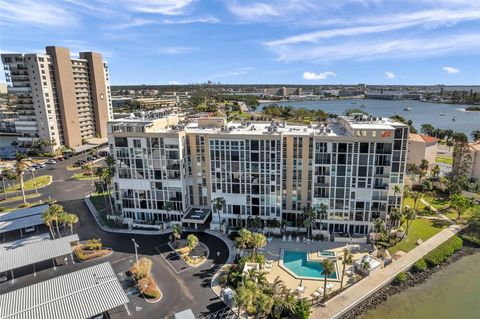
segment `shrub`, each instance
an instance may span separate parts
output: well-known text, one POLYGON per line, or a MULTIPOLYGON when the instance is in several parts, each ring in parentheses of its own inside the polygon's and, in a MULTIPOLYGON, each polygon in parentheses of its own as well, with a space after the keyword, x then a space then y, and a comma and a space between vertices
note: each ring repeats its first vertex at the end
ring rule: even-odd
POLYGON ((462 248, 463 242, 461 238, 457 236, 453 236, 453 237, 449 239, 426 255, 425 260, 428 266, 432 268, 440 264, 444 261, 449 257, 462 248))
POLYGON ((412 266, 411 271, 414 272, 422 272, 426 270, 427 266, 427 265, 424 259, 420 259, 412 266))
POLYGON ((399 285, 403 283, 407 280, 407 274, 404 272, 400 272, 395 278, 393 282, 395 285, 399 285))
POLYGON ((158 299, 161 295, 161 294, 154 280, 151 276, 146 276, 148 277, 143 278, 138 281, 138 285, 140 290, 146 298, 154 299, 158 299))
POLYGON ((75 251, 78 259, 81 261, 84 261, 88 259, 88 258, 85 254, 81 249, 76 249, 75 251))
POLYGON ((102 249, 103 246, 101 242, 101 239, 90 239, 92 240, 88 240, 86 244, 83 246, 88 250, 98 250, 102 249))
POLYGON ((136 262, 134 265, 131 270, 132 275, 138 280, 150 276, 150 272, 152 267, 152 262, 149 258, 143 257, 138 261, 138 265, 136 262))

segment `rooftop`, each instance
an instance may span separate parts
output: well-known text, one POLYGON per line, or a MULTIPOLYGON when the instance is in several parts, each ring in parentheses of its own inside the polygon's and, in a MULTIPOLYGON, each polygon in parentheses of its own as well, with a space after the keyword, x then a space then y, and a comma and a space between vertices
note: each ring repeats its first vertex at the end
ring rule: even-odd
POLYGON ((121 305, 126 305, 129 301, 109 261, 101 264, 83 269, 29 286, 0 295, 0 319, 34 319, 38 318, 61 319, 79 319, 88 318, 121 305))
POLYGON ((68 236, 51 240, 50 239, 49 235, 44 235, 29 237, 6 243, 0 245, 0 273, 6 271, 11 270, 61 256, 67 255, 72 253, 72 248, 70 243, 79 240, 78 234, 68 236))
POLYGON ((409 140, 412 141, 424 143, 437 143, 440 139, 426 135, 418 134, 414 133, 410 133, 409 136, 409 140))

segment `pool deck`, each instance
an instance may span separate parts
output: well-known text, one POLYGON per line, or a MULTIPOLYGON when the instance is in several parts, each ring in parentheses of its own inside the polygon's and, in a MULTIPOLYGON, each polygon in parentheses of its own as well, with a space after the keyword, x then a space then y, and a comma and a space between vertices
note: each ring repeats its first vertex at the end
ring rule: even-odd
MULTIPOLYGON (((302 298, 311 299, 310 295, 318 288, 323 288, 324 284, 323 277, 318 280, 304 279, 299 279, 295 277, 279 265, 282 250, 293 251, 310 251, 309 256, 310 260, 321 260, 317 253, 324 250, 336 251, 338 257, 342 257, 346 243, 322 242, 315 241, 308 245, 303 243, 288 242, 284 242, 280 239, 273 239, 271 243, 264 248, 263 252, 268 260, 274 261, 271 271, 267 273, 267 279, 271 282, 278 276, 284 281, 286 286, 294 292, 299 285, 305 286, 305 290, 300 295, 302 298)), ((353 256, 354 260, 359 259, 367 253, 370 245, 360 244, 360 249, 353 256)), ((344 283, 344 287, 355 283, 355 276, 350 277, 345 274, 344 283)), ((340 285, 340 281, 329 280, 327 277, 327 282, 333 284, 333 288, 328 292, 332 292, 339 289, 340 285)), ((337 261, 337 268, 339 272, 338 276, 341 277, 341 272, 342 268, 341 261, 337 261)))

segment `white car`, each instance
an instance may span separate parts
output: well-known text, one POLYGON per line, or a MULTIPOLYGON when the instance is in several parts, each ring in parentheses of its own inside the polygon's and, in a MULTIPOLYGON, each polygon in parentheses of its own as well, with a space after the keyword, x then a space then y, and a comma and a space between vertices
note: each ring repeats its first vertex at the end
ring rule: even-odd
POLYGON ((27 227, 25 228, 24 229, 25 233, 30 233, 35 231, 35 228, 33 227, 27 227))
POLYGON ((50 159, 45 163, 50 164, 55 164, 56 162, 56 160, 52 159, 50 159))

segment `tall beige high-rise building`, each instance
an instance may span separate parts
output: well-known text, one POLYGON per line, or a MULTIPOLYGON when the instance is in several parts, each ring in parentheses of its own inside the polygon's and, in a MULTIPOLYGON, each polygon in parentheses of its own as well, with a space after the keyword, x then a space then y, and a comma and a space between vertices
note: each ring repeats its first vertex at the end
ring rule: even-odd
POLYGON ((48 149, 52 151, 62 145, 72 148, 80 146, 84 140, 94 137, 107 137, 107 123, 112 117, 112 110, 108 68, 100 53, 90 52, 81 52, 78 58, 72 58, 68 48, 53 46, 47 46, 45 54, 38 54, 10 53, 1 55, 8 84, 8 92, 18 98, 14 109, 16 113, 15 124, 15 131, 20 134, 17 141, 27 146, 40 141, 53 141, 48 149))

